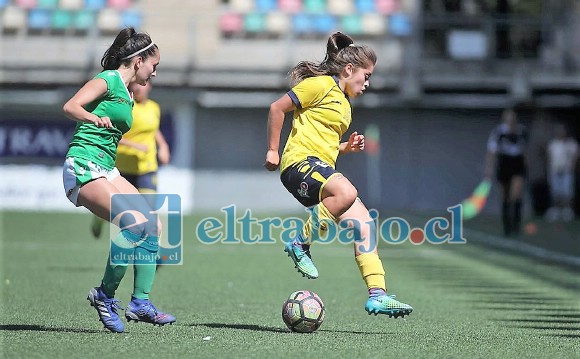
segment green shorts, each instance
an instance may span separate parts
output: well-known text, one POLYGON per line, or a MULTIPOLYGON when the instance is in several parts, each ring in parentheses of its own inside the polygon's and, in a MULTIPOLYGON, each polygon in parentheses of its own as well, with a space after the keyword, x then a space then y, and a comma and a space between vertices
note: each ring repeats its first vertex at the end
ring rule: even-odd
POLYGON ((79 158, 69 157, 65 160, 63 167, 63 181, 65 192, 67 197, 75 206, 79 206, 77 202, 80 190, 82 186, 91 181, 102 177, 110 181, 119 176, 120 174, 116 167, 110 170, 104 168, 99 165, 92 162, 92 161, 79 158))

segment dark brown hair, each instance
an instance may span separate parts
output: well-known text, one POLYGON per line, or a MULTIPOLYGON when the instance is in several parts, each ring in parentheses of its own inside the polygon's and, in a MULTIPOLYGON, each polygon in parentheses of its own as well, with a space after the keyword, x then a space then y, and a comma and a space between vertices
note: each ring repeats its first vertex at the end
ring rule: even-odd
POLYGON ((119 68, 121 64, 129 64, 131 60, 134 56, 142 56, 144 59, 154 54, 158 51, 158 47, 155 44, 143 51, 139 51, 140 49, 144 49, 150 45, 153 42, 148 34, 140 32, 136 32, 134 28, 130 27, 121 30, 111 45, 104 54, 101 60, 101 65, 104 70, 114 70, 119 68))
POLYGON ((326 55, 323 61, 319 63, 308 61, 301 61, 289 72, 292 87, 306 78, 324 75, 338 75, 349 62, 358 68, 365 68, 371 65, 375 65, 377 61, 377 57, 375 51, 367 45, 355 45, 351 37, 341 32, 336 32, 328 38, 326 55))

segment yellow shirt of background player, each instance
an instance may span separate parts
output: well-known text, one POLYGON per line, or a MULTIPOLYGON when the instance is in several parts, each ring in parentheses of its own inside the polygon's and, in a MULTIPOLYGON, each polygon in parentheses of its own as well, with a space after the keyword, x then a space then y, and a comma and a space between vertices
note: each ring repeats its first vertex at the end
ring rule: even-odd
POLYGON ((117 156, 116 165, 120 172, 124 174, 140 175, 151 172, 155 172, 158 168, 156 142, 155 137, 160 125, 160 106, 154 101, 150 99, 143 103, 139 103, 135 102, 132 113, 133 117, 132 128, 122 137, 129 141, 147 146, 146 152, 124 145, 119 145, 117 151, 117 156))
POLYGON ((334 77, 330 76, 317 76, 305 79, 292 88, 288 93, 297 108, 294 112, 293 117, 292 129, 282 155, 280 170, 282 172, 291 165, 305 159, 309 156, 315 156, 334 167, 339 153, 339 146, 342 136, 347 130, 351 122, 351 106, 349 100, 340 88, 334 77))

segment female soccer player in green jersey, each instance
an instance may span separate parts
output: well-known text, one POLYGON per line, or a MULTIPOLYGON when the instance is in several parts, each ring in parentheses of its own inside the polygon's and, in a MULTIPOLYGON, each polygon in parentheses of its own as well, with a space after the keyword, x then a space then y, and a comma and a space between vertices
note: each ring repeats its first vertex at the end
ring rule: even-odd
MULTIPOLYGON (((117 146, 123 134, 131 128, 133 99, 128 87, 132 82, 144 86, 155 75, 160 59, 159 49, 146 33, 138 33, 132 28, 122 29, 102 58, 101 63, 104 70, 89 81, 64 105, 63 110, 67 117, 77 122, 76 130, 70 143, 63 170, 63 179, 66 195, 73 204, 85 207, 99 217, 108 221, 115 210, 110 202, 113 194, 132 194, 126 201, 135 201, 131 208, 149 209, 147 202, 138 195, 138 190, 120 175, 115 165, 117 146)), ((154 281, 158 248, 158 239, 161 228, 161 222, 125 223, 122 215, 119 225, 121 232, 112 243, 125 249, 119 258, 110 253, 101 285, 90 290, 87 299, 97 311, 101 321, 107 329, 113 332, 124 332, 124 325, 117 312, 120 307, 114 296, 132 258, 135 272, 132 298, 125 311, 126 319, 161 325, 175 322, 175 316, 158 311, 148 298, 154 281)))
POLYGON ((328 230, 325 221, 362 224, 355 228, 357 240, 354 247, 355 259, 369 292, 369 298, 364 307, 369 314, 386 314, 392 317, 402 317, 411 313, 412 307, 396 300, 386 292, 385 271, 378 255, 375 224, 368 211, 358 196, 357 190, 350 181, 334 169, 338 155, 364 150, 364 136, 353 131, 347 142, 340 142, 351 122, 351 108, 350 99, 362 95, 367 88, 377 60, 375 52, 367 46, 354 44, 352 38, 338 31, 328 38, 326 57, 321 63, 302 61, 290 71, 293 87, 289 92, 271 104, 268 121, 268 149, 264 166, 272 172, 280 166, 281 180, 286 189, 302 204, 313 210, 300 235, 294 240, 287 243, 285 249, 299 271, 308 278, 314 279, 318 277, 318 271, 311 259, 310 248, 314 238, 322 238, 328 230), (279 153, 280 134, 286 112, 293 111, 292 129, 280 159, 279 153))

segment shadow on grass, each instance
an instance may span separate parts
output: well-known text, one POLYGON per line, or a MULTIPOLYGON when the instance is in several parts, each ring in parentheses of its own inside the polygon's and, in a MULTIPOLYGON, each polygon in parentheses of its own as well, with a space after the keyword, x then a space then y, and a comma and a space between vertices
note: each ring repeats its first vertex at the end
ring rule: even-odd
POLYGON ((6 325, 0 325, 0 331, 28 331, 51 332, 76 333, 102 333, 105 331, 99 330, 88 329, 74 328, 50 327, 39 325, 25 325, 10 324, 6 325))
MULTIPOLYGON (((211 328, 226 329, 235 329, 256 331, 271 332, 290 334, 295 334, 288 329, 279 327, 271 327, 258 325, 248 324, 238 324, 216 323, 192 323, 194 324, 187 324, 194 327, 198 326, 202 326, 211 328)), ((359 334, 382 335, 388 335, 394 333, 384 332, 369 332, 359 331, 339 330, 323 329, 319 329, 318 332, 344 333, 351 334, 359 334)))

